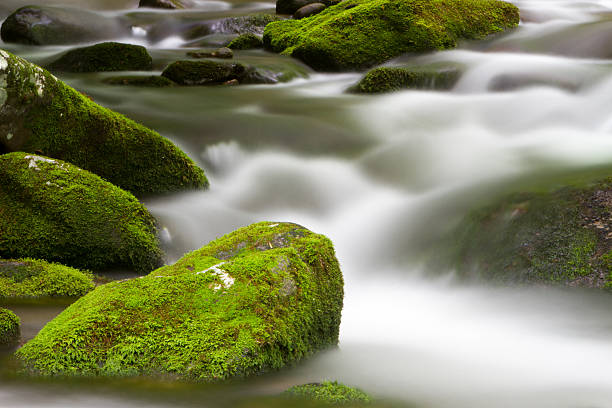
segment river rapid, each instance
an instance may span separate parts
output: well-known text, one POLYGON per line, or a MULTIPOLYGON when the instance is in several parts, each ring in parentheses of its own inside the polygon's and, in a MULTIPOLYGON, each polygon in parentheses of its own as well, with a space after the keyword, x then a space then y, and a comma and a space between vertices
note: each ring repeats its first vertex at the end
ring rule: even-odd
MULTIPOLYGON (((294 384, 329 379, 355 385, 377 397, 412 402, 418 407, 495 408, 589 408, 612 407, 612 297, 598 292, 544 288, 504 288, 456 282, 452 270, 433 269, 426 261, 459 219, 471 210, 507 192, 552 185, 585 172, 610 170, 612 159, 612 2, 605 0, 515 0, 523 20, 516 30, 483 42, 462 44, 455 50, 401 58, 391 63, 454 64, 464 73, 451 91, 407 91, 375 96, 350 95, 344 91, 361 77, 359 73, 315 74, 286 84, 154 89, 110 86, 100 82, 110 74, 69 74, 60 77, 101 104, 157 130, 183 148, 208 173, 210 190, 145 199, 145 204, 160 221, 169 262, 238 227, 263 220, 296 222, 333 239, 344 275, 346 292, 339 349, 323 353, 293 369, 220 389, 199 385, 137 382, 45 382, 0 378, 0 407, 138 407, 217 406, 233 395, 275 394, 294 384)), ((186 11, 136 10, 137 0, 39 0, 39 4, 85 7, 108 19, 130 19, 135 27, 132 36, 116 40, 147 45, 159 73, 168 61, 180 58, 195 45, 176 34, 183 21, 274 11, 273 1, 197 1, 197 8, 186 11), (147 35, 147 27, 165 26, 154 39, 147 35)), ((24 337, 31 337, 65 305, 37 306, 14 306, 24 323, 24 337)), ((42 65, 72 46, 34 47, 0 43, 1 47, 42 65)), ((237 52, 239 60, 300 64, 283 57, 259 50, 237 52)), ((1 0, 0 20, 27 1, 1 0)), ((222 39, 215 35, 199 39, 198 45, 216 46, 222 39)))

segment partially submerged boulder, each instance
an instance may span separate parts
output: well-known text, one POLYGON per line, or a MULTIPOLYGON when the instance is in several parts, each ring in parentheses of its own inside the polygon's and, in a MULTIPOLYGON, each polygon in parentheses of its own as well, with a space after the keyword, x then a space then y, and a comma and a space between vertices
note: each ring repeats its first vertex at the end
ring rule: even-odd
POLYGON ((243 50, 257 48, 263 48, 263 41, 261 37, 257 35, 250 33, 245 33, 247 34, 242 34, 237 37, 230 42, 227 47, 234 50, 243 50))
POLYGON ((322 3, 326 6, 331 6, 340 3, 341 0, 276 0, 276 14, 285 14, 292 15, 299 9, 307 5, 314 3, 322 3))
POLYGON ((32 154, 18 152, 0 155, 0 258, 32 258, 58 262, 79 268, 96 269, 116 267, 128 267, 140 272, 148 272, 162 264, 162 255, 156 235, 155 220, 133 195, 118 188, 94 174, 62 161, 32 154))
POLYGON ((269 14, 256 14, 247 16, 233 17, 229 17, 217 20, 210 20, 188 26, 183 34, 184 39, 193 39, 213 34, 244 34, 249 33, 258 35, 262 35, 267 24, 271 22, 281 20, 277 16, 269 14))
POLYGON ((425 89, 446 90, 452 88, 459 78, 460 74, 459 70, 454 68, 431 69, 424 69, 400 67, 379 67, 368 72, 351 90, 358 93, 378 93, 391 92, 406 89, 425 89))
POLYGON ((146 87, 151 87, 155 88, 168 87, 176 86, 176 83, 164 77, 155 75, 153 76, 146 76, 131 75, 127 76, 119 76, 106 78, 102 80, 102 82, 111 85, 121 85, 125 86, 146 87))
POLYGON ((15 315, 12 311, 4 308, 0 308, 0 348, 8 347, 14 345, 18 340, 20 336, 20 321, 19 317, 15 315))
POLYGON ((266 26, 263 39, 266 48, 298 58, 318 71, 340 71, 367 68, 408 52, 419 52, 455 48, 459 39, 481 39, 488 35, 516 26, 519 21, 519 10, 512 4, 497 0, 347 0, 307 19, 272 22, 266 26))
POLYGON ((0 299, 16 299, 50 297, 80 297, 94 289, 93 277, 90 273, 82 271, 56 263, 49 263, 44 261, 31 259, 0 259, 0 299))
POLYGON ((121 115, 96 104, 43 69, 0 49, 0 151, 12 151, 39 152, 47 156, 67 161, 92 172, 113 183, 135 194, 148 194, 207 187, 208 182, 202 170, 184 153, 168 140, 157 133, 121 115))
POLYGON ((152 58, 143 46, 113 42, 106 42, 90 46, 71 50, 49 65, 48 68, 53 71, 74 72, 93 72, 116 71, 141 71, 152 70, 152 58))
POLYGON ((193 5, 192 2, 188 0, 140 0, 138 7, 158 8, 167 9, 182 9, 194 6, 193 5))
POLYGON ((352 406, 357 405, 368 404, 372 401, 371 397, 359 389, 342 384, 335 381, 333 382, 327 381, 320 383, 312 383, 294 386, 283 393, 284 396, 294 399, 319 402, 331 405, 345 405, 349 404, 352 406))
POLYGON ((484 280, 506 284, 535 283, 590 287, 612 287, 612 178, 587 185, 566 187, 555 191, 514 194, 484 208, 475 211, 465 218, 452 234, 453 248, 450 259, 461 277, 484 280))
POLYGON ((19 9, 12 14, 3 22, 0 32, 1 39, 7 43, 18 43, 36 45, 69 44, 115 38, 131 34, 129 27, 118 22, 114 19, 106 18, 99 14, 81 9, 62 7, 38 6, 27 6, 19 9))
POLYGON ((250 375, 282 368, 320 350, 337 345, 343 298, 343 280, 332 244, 326 237, 313 233, 297 224, 262 222, 237 230, 185 256, 175 264, 161 268, 142 278, 102 285, 72 305, 51 322, 31 341, 17 352, 31 372, 46 375, 100 375, 104 376, 157 375, 210 381, 250 375))

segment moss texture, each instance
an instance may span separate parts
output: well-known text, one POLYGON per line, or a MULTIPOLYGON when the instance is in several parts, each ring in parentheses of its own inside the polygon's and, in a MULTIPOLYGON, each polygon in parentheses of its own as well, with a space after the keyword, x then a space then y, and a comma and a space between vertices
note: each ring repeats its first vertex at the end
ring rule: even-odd
POLYGON ((105 376, 156 375, 210 381, 250 375, 280 368, 311 355, 318 350, 337 345, 343 300, 343 280, 332 244, 328 239, 295 224, 263 222, 237 230, 185 256, 174 265, 162 267, 143 278, 103 285, 77 301, 52 321, 31 341, 17 352, 31 372, 47 375, 101 375, 105 376))
POLYGON ((338 71, 367 68, 404 53, 446 49, 455 47, 459 39, 478 39, 517 25, 519 21, 519 10, 511 4, 495 0, 346 0, 314 16, 299 20, 289 20, 271 23, 266 26, 263 39, 266 48, 298 58, 317 70, 326 71, 338 71))
POLYGON ((49 65, 48 69, 54 71, 75 72, 79 73, 84 72, 127 71, 144 71, 152 69, 152 58, 143 46, 113 42, 106 42, 95 45, 71 50, 49 65))
POLYGON ((368 72, 351 91, 359 93, 380 93, 391 92, 406 89, 435 89, 442 90, 452 88, 459 78, 460 74, 458 70, 454 69, 436 70, 423 70, 400 67, 379 67, 368 72))
POLYGON ((504 283, 536 283, 594 287, 612 287, 612 225, 610 221, 612 214, 612 178, 584 187, 568 187, 552 192, 527 193, 513 195, 485 208, 473 212, 459 225, 452 239, 456 243, 451 257, 461 276, 484 279, 504 283))
POLYGON ((321 383, 314 383, 295 386, 288 389, 283 395, 293 398, 311 400, 325 403, 331 405, 347 405, 368 404, 373 400, 367 394, 360 390, 337 382, 325 382, 321 383))
POLYGON ((257 35, 250 33, 240 35, 229 43, 227 47, 234 50, 244 50, 258 48, 263 48, 263 41, 261 37, 257 35))
POLYGON ((148 272, 161 264, 162 255, 155 232, 155 220, 134 196, 103 180, 99 177, 65 162, 25 153, 18 152, 0 155, 0 258, 20 258, 25 257, 55 261, 71 266, 92 269, 126 266, 141 272, 148 272))
POLYGON ((138 87, 151 87, 155 88, 168 87, 176 86, 176 83, 164 77, 160 76, 118 76, 116 77, 105 78, 102 82, 111 85, 133 86, 138 87))
POLYGON ((208 182, 202 170, 175 145, 155 132, 119 114, 99 106, 46 71, 20 58, 0 50, 0 150, 35 152, 69 162, 94 173, 122 188, 139 195, 206 187, 208 182))
POLYGON ((0 299, 19 298, 62 297, 80 297, 94 289, 93 276, 89 273, 62 265, 33 259, 18 259, 16 260, 0 260, 0 299))
POLYGON ((20 319, 11 311, 7 309, 0 308, 0 347, 10 346, 17 342, 19 338, 20 334, 20 319))

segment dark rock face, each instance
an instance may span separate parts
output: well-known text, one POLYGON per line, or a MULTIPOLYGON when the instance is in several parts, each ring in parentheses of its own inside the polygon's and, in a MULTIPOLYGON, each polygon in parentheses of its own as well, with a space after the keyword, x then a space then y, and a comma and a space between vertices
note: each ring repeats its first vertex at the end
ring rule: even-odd
POLYGON ((312 3, 299 8, 293 15, 294 19, 300 19, 312 16, 321 12, 327 8, 323 3, 312 3))
POLYGON ((107 19, 96 13, 76 9, 41 6, 27 6, 19 9, 9 16, 2 25, 0 35, 4 42, 38 45, 67 44, 113 38, 129 34, 129 28, 111 19, 107 19))
POLYGON ((87 47, 74 49, 65 54, 57 60, 49 65, 47 68, 53 71, 76 72, 131 71, 143 71, 152 69, 152 59, 144 46, 111 42, 107 42, 87 47))

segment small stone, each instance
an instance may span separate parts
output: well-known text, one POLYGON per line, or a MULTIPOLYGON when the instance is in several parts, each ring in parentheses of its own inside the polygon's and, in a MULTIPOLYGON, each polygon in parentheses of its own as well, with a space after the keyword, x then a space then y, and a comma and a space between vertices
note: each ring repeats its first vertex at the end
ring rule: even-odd
POLYGON ((312 3, 302 7, 296 11, 293 15, 294 19, 300 19, 312 16, 321 12, 326 9, 325 5, 321 3, 312 3))

